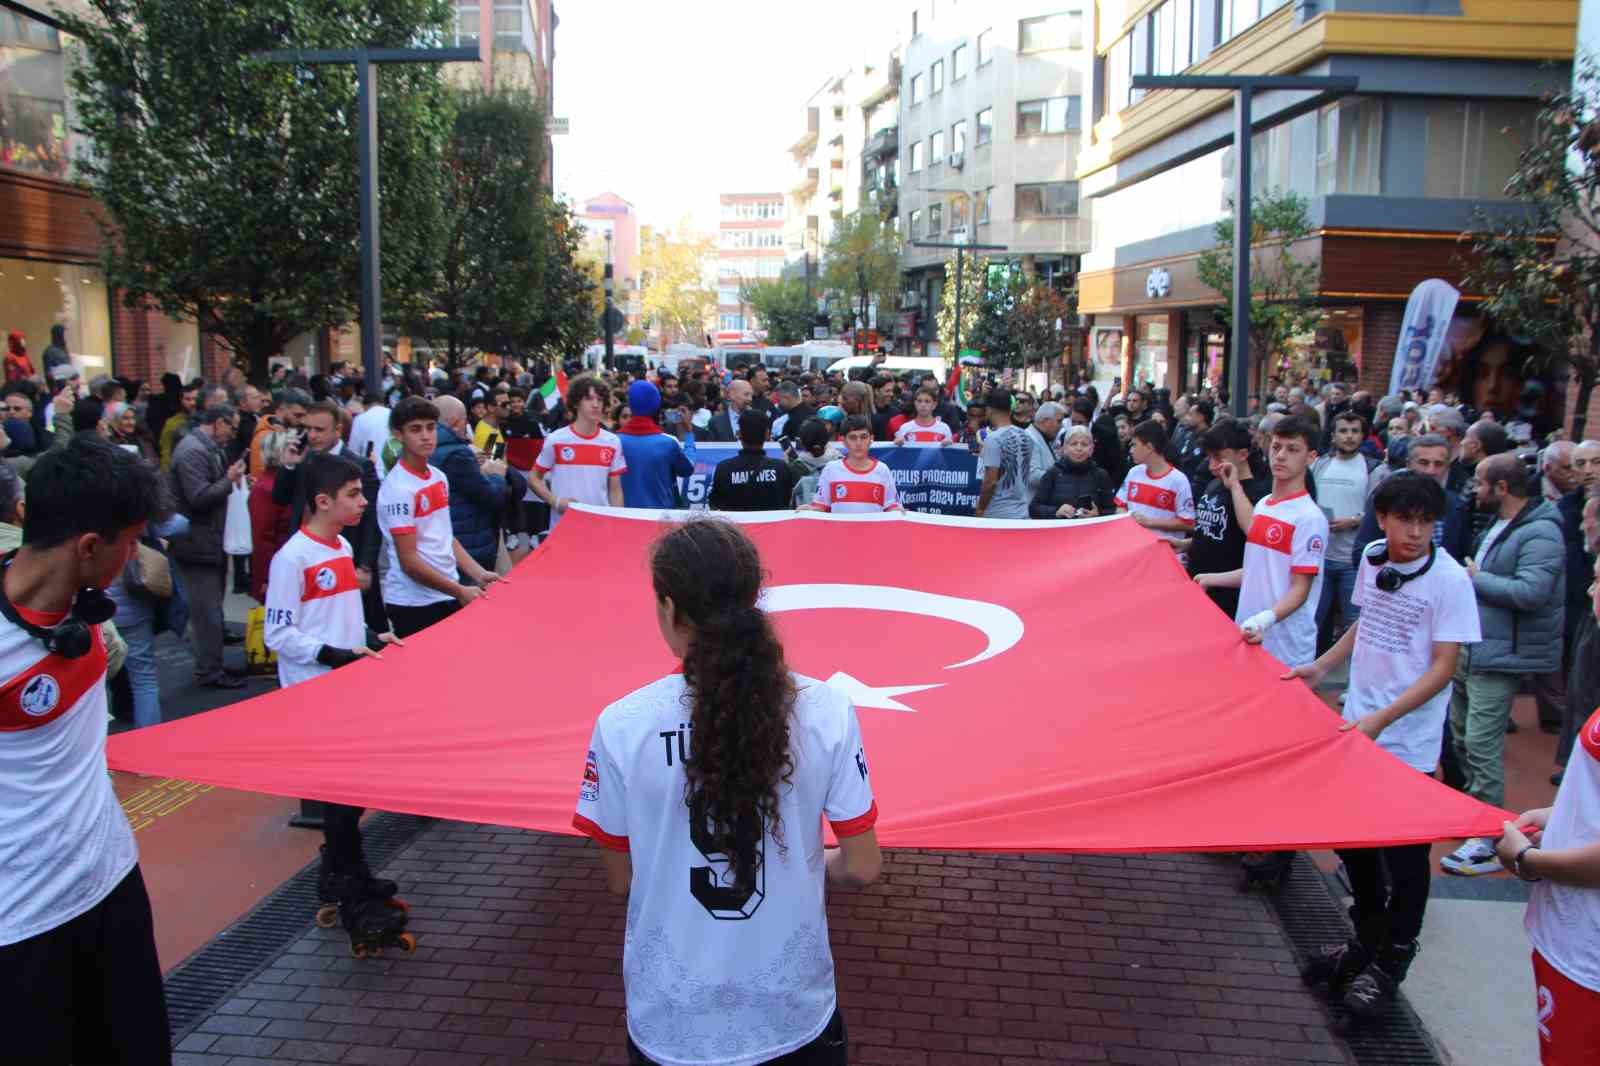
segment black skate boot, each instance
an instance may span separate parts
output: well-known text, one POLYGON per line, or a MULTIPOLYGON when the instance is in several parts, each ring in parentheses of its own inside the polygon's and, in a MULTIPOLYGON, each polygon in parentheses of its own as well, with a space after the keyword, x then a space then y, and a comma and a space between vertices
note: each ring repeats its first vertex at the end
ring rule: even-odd
POLYGON ((1387 938, 1387 922, 1384 916, 1361 918, 1352 907, 1350 914, 1356 933, 1345 941, 1323 945, 1303 961, 1300 972, 1305 985, 1314 987, 1325 984, 1329 998, 1337 1000, 1343 995, 1346 985, 1368 965, 1387 938))
POLYGON ((414 951, 417 941, 415 935, 405 931, 408 918, 406 910, 396 900, 357 896, 341 901, 338 906, 339 919, 350 940, 351 952, 357 958, 380 955, 385 947, 398 946, 408 953, 414 951))
POLYGON ((1355 1020, 1366 1021, 1378 1016, 1395 997, 1419 949, 1418 943, 1413 941, 1408 943, 1387 943, 1350 983, 1343 999, 1344 1006, 1355 1020))
POLYGON ((316 924, 323 928, 332 928, 338 921, 340 899, 372 899, 386 901, 403 911, 407 909, 405 902, 396 898, 398 887, 394 881, 373 877, 367 864, 362 860, 343 866, 331 860, 326 846, 320 848, 322 860, 318 876, 319 909, 316 916, 316 924))
POLYGON ((1246 852, 1241 860, 1241 867, 1244 877, 1239 889, 1242 893, 1258 886, 1269 892, 1278 892, 1291 874, 1295 853, 1287 851, 1275 852, 1246 852))

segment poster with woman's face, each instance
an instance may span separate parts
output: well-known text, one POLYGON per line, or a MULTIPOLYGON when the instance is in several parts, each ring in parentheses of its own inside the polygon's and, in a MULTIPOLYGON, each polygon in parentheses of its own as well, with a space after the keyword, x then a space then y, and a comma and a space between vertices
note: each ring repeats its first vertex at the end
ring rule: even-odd
POLYGON ((1565 408, 1564 381, 1537 349, 1491 329, 1480 316, 1457 315, 1450 324, 1436 382, 1444 391, 1457 393, 1464 404, 1479 412, 1492 411, 1500 422, 1527 421, 1538 436, 1559 425, 1565 408))
POLYGON ((1123 345, 1123 330, 1119 327, 1095 327, 1092 332, 1093 358, 1096 378, 1118 376, 1121 372, 1123 345))

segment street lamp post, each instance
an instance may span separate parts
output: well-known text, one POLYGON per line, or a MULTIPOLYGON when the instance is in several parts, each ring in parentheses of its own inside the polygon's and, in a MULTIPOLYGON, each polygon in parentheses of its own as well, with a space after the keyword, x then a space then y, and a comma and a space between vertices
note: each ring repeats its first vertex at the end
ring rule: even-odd
POLYGON ((478 48, 360 48, 336 50, 281 50, 255 53, 255 57, 273 63, 300 66, 335 64, 354 64, 357 78, 357 137, 361 260, 359 298, 363 376, 370 396, 378 389, 381 378, 381 307, 377 130, 377 93, 375 65, 405 63, 477 62, 479 58, 478 48))
POLYGON ((614 271, 612 245, 613 235, 609 231, 605 235, 605 257, 603 279, 605 310, 603 316, 605 359, 605 366, 610 370, 614 364, 614 271))
POLYGON ((957 242, 936 242, 920 240, 913 240, 912 245, 916 247, 948 249, 956 249, 956 299, 953 344, 954 350, 953 358, 958 364, 960 359, 960 339, 963 290, 962 283, 964 268, 964 254, 968 251, 989 251, 1004 252, 1009 250, 1004 245, 957 242))
POLYGON ((1233 270, 1231 300, 1231 346, 1233 357, 1230 378, 1230 409, 1236 417, 1248 415, 1249 375, 1250 252, 1252 231, 1251 135, 1317 109, 1358 89, 1358 78, 1343 76, 1167 75, 1134 75, 1130 87, 1141 90, 1180 89, 1203 90, 1228 90, 1234 92, 1234 125, 1231 135, 1196 147, 1169 161, 1160 169, 1170 169, 1231 142, 1235 147, 1233 270), (1252 118, 1253 95, 1265 91, 1304 91, 1313 95, 1258 122, 1252 118))

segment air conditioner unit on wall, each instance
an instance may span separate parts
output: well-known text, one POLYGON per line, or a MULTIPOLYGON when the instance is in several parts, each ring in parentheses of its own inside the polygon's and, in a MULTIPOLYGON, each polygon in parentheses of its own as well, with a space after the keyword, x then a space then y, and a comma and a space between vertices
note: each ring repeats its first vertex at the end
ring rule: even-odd
POLYGON ((951 152, 948 157, 948 164, 951 168, 959 170, 964 166, 964 152, 951 152))

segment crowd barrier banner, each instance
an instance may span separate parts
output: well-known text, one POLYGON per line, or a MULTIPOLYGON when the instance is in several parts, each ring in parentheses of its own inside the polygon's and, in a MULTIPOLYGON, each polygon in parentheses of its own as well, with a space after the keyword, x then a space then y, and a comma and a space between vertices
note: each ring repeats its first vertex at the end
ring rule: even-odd
MULTIPOLYGON (((886 464, 893 472, 903 505, 909 510, 930 514, 972 516, 983 480, 978 458, 964 447, 917 447, 874 444, 871 454, 886 464)), ((689 477, 680 479, 680 489, 689 508, 706 509, 715 467, 738 453, 739 444, 696 444, 694 451, 695 471, 689 477)), ((766 449, 768 456, 781 459, 784 453, 778 445, 769 443, 766 449)))
MULTIPOLYGON (((739 519, 759 546, 769 575, 765 595, 792 669, 848 693, 858 709, 884 845, 958 850, 1139 852, 1372 846, 1498 834, 1505 815, 1404 766, 1357 731, 1340 731, 1340 716, 1260 648, 1248 645, 1153 535, 1126 518, 1027 523, 906 514, 842 516, 769 512, 739 519)), ((210 712, 110 738, 107 761, 115 769, 294 797, 561 833, 570 833, 592 729, 603 707, 678 668, 660 637, 645 560, 664 513, 573 509, 546 543, 482 600, 396 647, 312 681, 210 712)))

